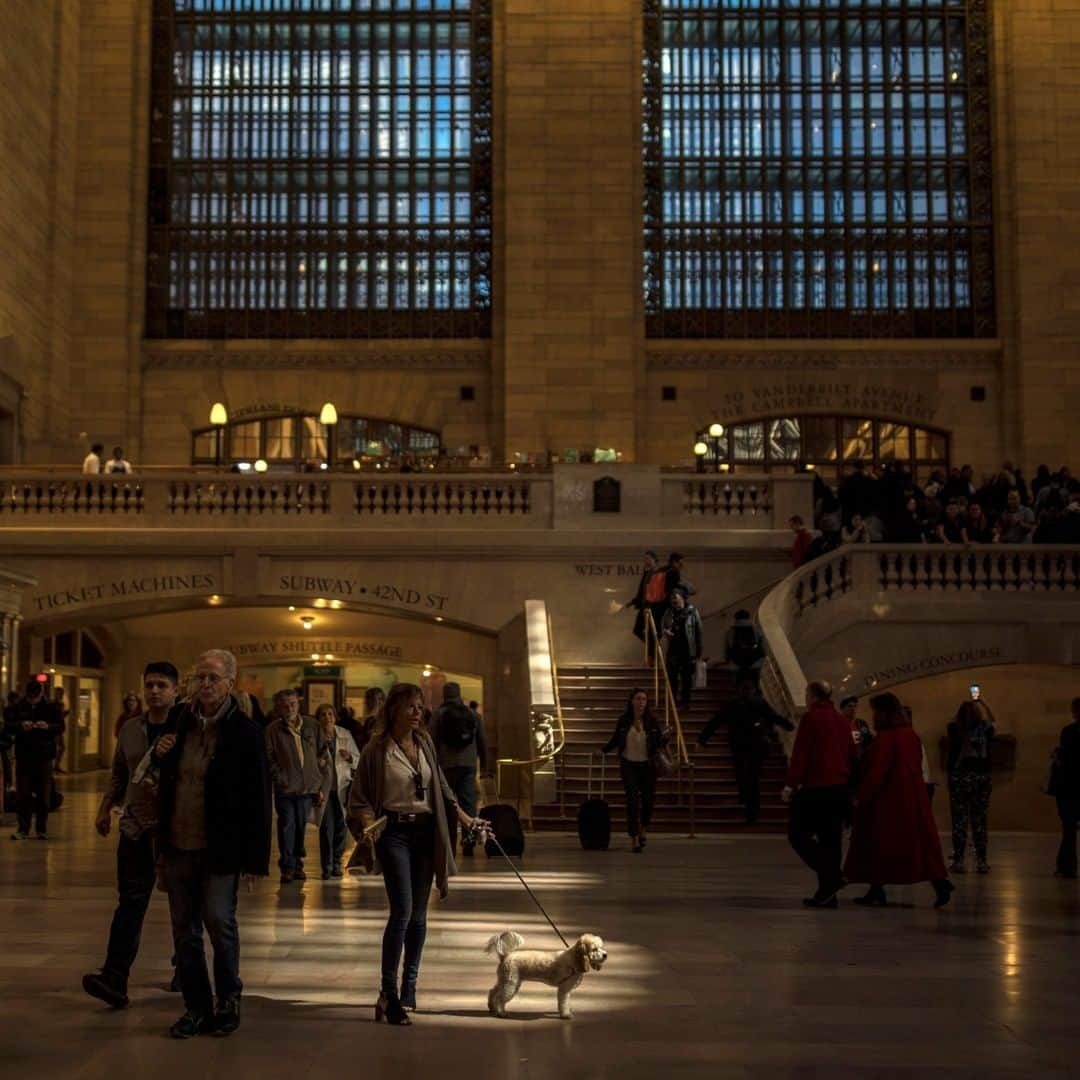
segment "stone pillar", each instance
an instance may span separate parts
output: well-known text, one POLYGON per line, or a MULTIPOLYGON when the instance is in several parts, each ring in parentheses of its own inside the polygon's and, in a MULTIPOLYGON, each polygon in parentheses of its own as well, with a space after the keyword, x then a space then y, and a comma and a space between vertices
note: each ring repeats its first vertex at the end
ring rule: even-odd
POLYGON ((640 152, 641 5, 635 0, 505 0, 496 7, 497 108, 495 199, 499 277, 496 290, 495 383, 504 389, 503 446, 505 454, 614 447, 628 462, 636 459, 635 401, 644 377, 644 334, 640 296, 641 239, 640 152))

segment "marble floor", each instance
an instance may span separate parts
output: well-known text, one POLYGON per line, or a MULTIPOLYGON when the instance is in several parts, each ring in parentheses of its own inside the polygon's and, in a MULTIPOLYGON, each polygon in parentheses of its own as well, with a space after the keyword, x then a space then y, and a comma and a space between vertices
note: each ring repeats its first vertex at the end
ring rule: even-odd
POLYGON ((951 1076, 1080 1076, 1080 1031, 1075 1020, 1080 974, 1080 889, 1049 876, 1055 841, 1049 836, 996 837, 991 877, 960 877, 954 904, 934 913, 929 888, 895 890, 895 909, 806 911, 799 904, 809 880, 781 838, 654 838, 644 856, 633 856, 622 839, 608 853, 584 853, 573 836, 531 835, 522 868, 567 937, 594 930, 606 938, 611 960, 578 991, 571 1023, 555 1018, 553 990, 527 990, 513 1004, 513 1019, 491 1020, 484 1010, 494 966, 481 950, 490 933, 518 929, 537 947, 558 943, 504 863, 478 857, 454 880, 449 901, 433 905, 415 1026, 404 1030, 371 1023, 384 898, 378 881, 267 883, 241 900, 242 972, 246 987, 242 1029, 229 1038, 175 1043, 164 1032, 182 1009, 167 989, 170 950, 165 896, 155 895, 130 989, 132 1007, 112 1013, 81 992, 80 975, 99 966, 113 902, 114 839, 102 840, 91 829, 100 776, 67 781, 68 802, 52 821, 50 843, 0 841, 0 1075, 7 1077, 271 1078, 422 1076, 489 1078, 817 1077, 842 1072, 855 1077, 951 1076))

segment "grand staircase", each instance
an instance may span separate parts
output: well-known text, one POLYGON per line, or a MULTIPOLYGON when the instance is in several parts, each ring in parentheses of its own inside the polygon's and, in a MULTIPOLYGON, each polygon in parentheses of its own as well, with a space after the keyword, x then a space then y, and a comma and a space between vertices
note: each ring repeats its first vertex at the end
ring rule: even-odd
MULTIPOLYGON (((645 667, 610 665, 560 667, 558 683, 567 741, 565 751, 556 759, 557 799, 553 804, 533 805, 534 828, 549 830, 574 829, 578 807, 586 796, 590 752, 599 750, 608 740, 633 688, 647 688, 652 698, 653 672, 645 667)), ((694 691, 691 712, 680 716, 687 748, 694 765, 694 816, 696 832, 776 832, 784 829, 788 813, 780 798, 786 760, 777 741, 763 770, 761 816, 757 826, 747 826, 738 797, 726 730, 721 727, 704 750, 697 747, 697 736, 711 716, 734 695, 732 674, 710 669, 708 689, 694 691)), ((684 768, 679 775, 659 779, 652 829, 659 832, 690 833, 690 773, 684 768)), ((605 796, 611 807, 613 835, 625 832, 625 806, 616 757, 607 755, 605 796)), ((593 795, 599 794, 599 754, 594 760, 593 795)))

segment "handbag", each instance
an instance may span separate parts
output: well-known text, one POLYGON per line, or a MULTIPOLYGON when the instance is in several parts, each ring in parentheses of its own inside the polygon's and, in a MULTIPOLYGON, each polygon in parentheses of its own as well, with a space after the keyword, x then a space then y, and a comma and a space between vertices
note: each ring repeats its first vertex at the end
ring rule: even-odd
POLYGON ((705 689, 707 686, 707 662, 703 659, 698 659, 695 664, 693 689, 705 689))
POLYGON ((1055 747, 1050 754, 1040 788, 1043 793, 1051 797, 1056 797, 1061 787, 1061 758, 1059 748, 1055 747))

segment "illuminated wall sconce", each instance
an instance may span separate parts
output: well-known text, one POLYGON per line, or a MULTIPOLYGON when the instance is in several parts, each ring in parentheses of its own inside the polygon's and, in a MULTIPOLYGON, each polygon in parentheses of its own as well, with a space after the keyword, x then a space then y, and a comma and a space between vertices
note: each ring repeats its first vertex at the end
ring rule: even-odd
POLYGON ((314 617, 307 615, 300 617, 300 622, 305 631, 310 631, 315 623, 314 617))

